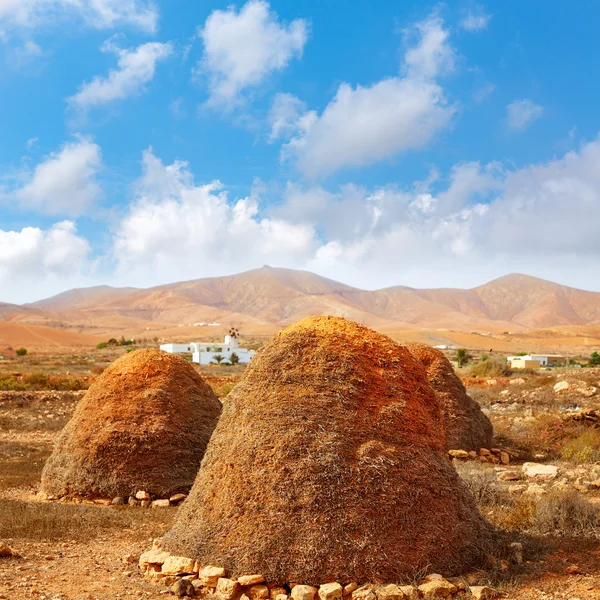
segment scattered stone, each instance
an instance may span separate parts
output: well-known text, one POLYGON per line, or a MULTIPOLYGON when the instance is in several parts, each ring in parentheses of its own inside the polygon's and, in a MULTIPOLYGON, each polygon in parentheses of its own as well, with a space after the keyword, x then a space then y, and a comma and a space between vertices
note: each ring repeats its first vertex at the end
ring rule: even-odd
POLYGON ((112 505, 125 505, 126 503, 126 499, 123 497, 119 496, 112 499, 112 505))
POLYGON ((496 598, 501 594, 498 591, 486 586, 472 586, 469 588, 472 595, 475 600, 486 600, 496 598))
POLYGON ((235 580, 229 579, 221 576, 218 580, 215 593, 217 597, 221 600, 233 600, 240 588, 240 584, 235 580))
POLYGON ((170 507, 171 505, 170 501, 167 499, 157 499, 152 502, 151 505, 152 508, 163 508, 170 507))
POLYGON ((502 471, 497 474, 497 479, 500 481, 516 481, 521 479, 521 475, 519 472, 515 471, 502 471))
POLYGON ((379 600, 404 600, 405 595, 401 589, 397 585, 393 584, 389 584, 381 588, 377 591, 377 595, 379 600))
POLYGON ((276 587, 271 587, 269 590, 269 598, 272 600, 276 600, 278 595, 286 595, 287 597, 287 591, 285 588, 278 586, 274 586, 276 587))
POLYGON ((355 591, 358 587, 358 586, 357 582, 352 582, 343 587, 343 595, 345 596, 350 594, 355 591))
POLYGON ((1 541, 0 542, 0 558, 15 557, 20 557, 20 554, 18 553, 12 548, 5 543, 1 541))
POLYGON ((508 490, 509 494, 521 494, 525 492, 527 490, 528 486, 524 484, 519 484, 515 485, 512 485, 508 486, 508 490))
POLYGON ((166 575, 182 575, 194 573, 195 560, 189 558, 180 556, 168 556, 165 560, 162 566, 162 573, 166 575))
POLYGON ((575 565, 571 565, 566 568, 566 573, 570 575, 577 575, 581 574, 581 570, 579 566, 575 565))
POLYGON ((135 498, 140 501, 145 500, 150 500, 151 498, 150 494, 145 491, 141 490, 137 492, 136 491, 135 498))
POLYGON ((269 588, 265 585, 253 585, 246 591, 246 595, 252 600, 266 600, 269 596, 269 588))
POLYGON ((317 589, 311 586, 305 585, 295 585, 291 591, 291 596, 292 600, 314 600, 315 596, 317 592, 317 589))
POLYGON ((502 464, 505 465, 509 465, 510 463, 510 456, 507 452, 501 451, 500 454, 500 459, 502 464))
POLYGON ((521 385, 525 383, 525 379, 521 378, 516 378, 509 380, 509 384, 512 385, 521 385))
POLYGON ((226 573, 224 568, 212 566, 206 566, 199 572, 198 576, 200 581, 203 586, 208 587, 216 588, 218 583, 218 578, 225 577, 226 573))
POLYGON ((173 494, 169 499, 170 503, 175 504, 181 502, 186 499, 187 495, 183 493, 173 494))
POLYGON ((171 586, 171 592, 175 595, 180 598, 185 597, 195 597, 195 588, 191 581, 184 579, 180 579, 171 586))
POLYGON ((542 485, 538 484, 530 484, 524 492, 525 494, 530 495, 542 495, 546 493, 546 490, 542 485))
MULTIPOLYGON (((238 581, 240 585, 245 587, 250 586, 256 585, 265 582, 264 576, 256 574, 257 575, 246 575, 238 577, 237 581, 238 581)), ((279 588, 282 589, 284 588, 279 588)))
POLYGON ((403 593, 406 599, 409 600, 418 600, 419 596, 417 589, 412 586, 399 586, 399 588, 403 593))
POLYGON ((343 593, 343 589, 341 585, 337 582, 334 582, 321 585, 318 591, 319 598, 322 600, 337 600, 342 598, 343 593))
POLYGON ((457 587, 446 580, 442 578, 440 579, 434 579, 423 584, 418 587, 421 597, 425 600, 435 600, 441 598, 445 598, 457 592, 457 587))
POLYGON ((139 568, 143 570, 150 565, 160 565, 164 564, 165 560, 170 556, 169 553, 158 550, 153 549, 142 554, 139 559, 139 568))
POLYGON ((151 501, 149 500, 141 500, 140 503, 141 508, 149 508, 151 505, 151 501))
POLYGON ((527 462, 522 465, 522 470, 525 476, 529 478, 533 478, 541 480, 554 480, 558 475, 558 467, 553 465, 549 465, 527 462))
POLYGON ((284 594, 277 594, 274 599, 275 600, 289 600, 289 598, 287 594, 283 593, 284 594))
POLYGON ((128 500, 128 504, 131 506, 137 506, 141 503, 135 498, 136 497, 130 496, 128 500))
POLYGON ((567 381, 561 381, 557 383, 556 383, 553 388, 555 393, 559 393, 563 391, 565 391, 569 389, 570 385, 567 381))
POLYGON ((376 600, 376 595, 374 591, 374 586, 370 584, 367 584, 357 588, 352 594, 352 600, 376 600))
POLYGON ((467 459, 469 458, 469 454, 467 451, 458 449, 459 450, 448 450, 448 454, 453 458, 460 459, 467 459))

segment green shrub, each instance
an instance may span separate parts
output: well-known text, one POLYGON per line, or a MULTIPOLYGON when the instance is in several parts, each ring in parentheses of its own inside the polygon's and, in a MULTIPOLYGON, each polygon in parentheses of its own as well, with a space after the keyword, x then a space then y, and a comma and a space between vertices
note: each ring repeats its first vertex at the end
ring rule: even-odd
POLYGON ((108 342, 101 342, 95 347, 98 349, 103 349, 108 347, 108 342))
POLYGON ((22 347, 16 350, 16 355, 20 357, 26 356, 28 351, 27 350, 27 349, 22 347))
POLYGON ((576 437, 565 442, 562 447, 560 453, 564 460, 571 461, 579 464, 586 463, 593 463, 600 460, 600 431, 593 429, 588 429, 583 431, 576 437))

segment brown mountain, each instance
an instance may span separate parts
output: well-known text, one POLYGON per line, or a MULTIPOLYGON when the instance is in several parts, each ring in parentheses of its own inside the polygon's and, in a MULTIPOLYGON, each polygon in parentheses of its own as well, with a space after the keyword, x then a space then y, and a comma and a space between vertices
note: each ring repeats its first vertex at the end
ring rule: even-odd
POLYGON ((524 275, 509 275, 472 289, 416 289, 400 286, 374 291, 365 291, 304 271, 265 267, 232 276, 208 278, 160 286, 148 289, 99 287, 75 290, 29 305, 25 309, 58 314, 56 319, 85 325, 106 326, 111 323, 132 327, 155 323, 183 325, 201 321, 214 321, 258 325, 263 324, 284 325, 309 315, 326 314, 345 316, 375 327, 394 326, 400 328, 450 328, 458 330, 517 330, 572 325, 600 325, 600 293, 583 291, 524 275))

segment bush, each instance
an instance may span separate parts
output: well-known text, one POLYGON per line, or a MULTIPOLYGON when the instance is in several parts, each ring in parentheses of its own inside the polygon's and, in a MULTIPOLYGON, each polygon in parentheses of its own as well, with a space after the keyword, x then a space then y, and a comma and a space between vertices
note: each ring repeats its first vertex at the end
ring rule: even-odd
POLYGON ((471 366, 469 370, 469 375, 473 377, 507 377, 512 374, 512 370, 510 369, 505 361, 497 360, 486 360, 471 366))
POLYGON ((600 460, 600 431, 593 429, 586 429, 576 437, 565 442, 560 451, 561 456, 565 460, 574 462, 579 464, 584 463, 593 463, 600 460))
POLYGON ((575 491, 566 491, 564 492, 555 492, 542 496, 535 501, 528 529, 533 533, 546 534, 560 534, 570 536, 598 535, 600 531, 600 510, 597 506, 592 504, 575 491))
POLYGON ((109 342, 101 342, 97 344, 96 348, 100 350, 101 349, 107 348, 109 344, 107 343, 109 342))
POLYGON ((600 366, 600 354, 596 351, 595 351, 591 353, 588 363, 591 366, 600 366))
POLYGON ((20 357, 26 356, 28 351, 27 350, 26 348, 20 348, 16 350, 16 355, 20 357))

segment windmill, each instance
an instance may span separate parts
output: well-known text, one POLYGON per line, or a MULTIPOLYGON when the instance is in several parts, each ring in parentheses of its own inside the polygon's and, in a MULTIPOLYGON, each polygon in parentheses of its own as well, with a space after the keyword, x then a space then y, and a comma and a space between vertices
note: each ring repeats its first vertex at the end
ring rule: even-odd
POLYGON ((236 339, 238 338, 240 334, 239 329, 235 327, 231 327, 228 334, 231 338, 236 339))

